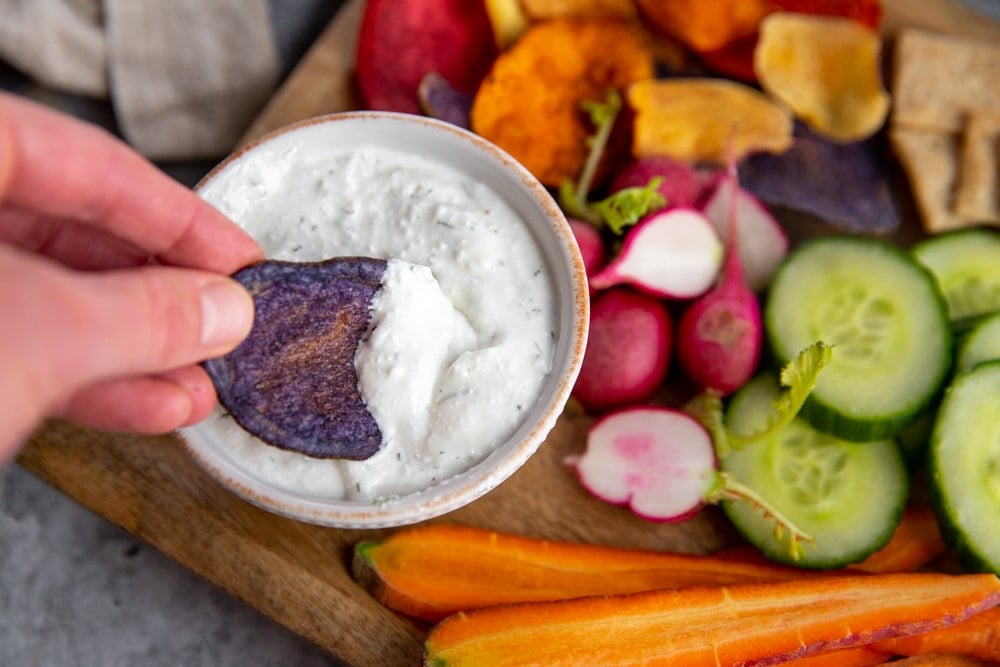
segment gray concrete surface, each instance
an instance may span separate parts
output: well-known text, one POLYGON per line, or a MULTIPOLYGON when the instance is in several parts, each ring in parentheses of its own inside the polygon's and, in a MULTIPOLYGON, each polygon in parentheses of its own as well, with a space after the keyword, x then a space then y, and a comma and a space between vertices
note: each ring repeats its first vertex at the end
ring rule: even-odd
POLYGON ((338 662, 309 643, 36 479, 15 464, 0 472, 0 662, 4 667, 182 667, 216 667, 273 666, 332 667, 338 662))

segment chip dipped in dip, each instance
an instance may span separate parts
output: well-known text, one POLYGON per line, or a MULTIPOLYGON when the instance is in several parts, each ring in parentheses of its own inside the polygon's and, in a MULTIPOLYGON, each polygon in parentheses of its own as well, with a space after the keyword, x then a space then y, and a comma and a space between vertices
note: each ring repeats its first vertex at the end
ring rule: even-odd
POLYGON ((232 168, 213 176, 199 193, 254 236, 270 259, 310 263, 348 255, 389 259, 381 288, 372 300, 370 330, 354 356, 361 394, 383 437, 380 449, 366 460, 320 459, 275 447, 251 435, 221 409, 204 425, 219 434, 218 442, 251 474, 276 486, 323 497, 382 501, 418 490, 471 468, 512 435, 539 399, 546 379, 552 371, 559 324, 555 305, 556 285, 535 237, 509 203, 486 184, 432 158, 377 145, 363 150, 299 144, 252 152, 232 168))

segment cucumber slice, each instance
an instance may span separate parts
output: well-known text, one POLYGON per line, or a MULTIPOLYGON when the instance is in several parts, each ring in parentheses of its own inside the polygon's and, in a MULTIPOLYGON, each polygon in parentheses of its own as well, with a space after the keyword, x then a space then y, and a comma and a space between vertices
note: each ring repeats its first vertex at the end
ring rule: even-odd
POLYGON ((984 228, 969 228, 946 233, 923 240, 913 246, 912 253, 920 263, 929 269, 938 282, 947 304, 950 320, 957 322, 1000 310, 1000 232, 984 228))
POLYGON ((774 276, 764 309, 764 319, 770 350, 782 366, 807 346, 819 340, 833 346, 832 358, 800 413, 819 430, 847 440, 864 442, 894 437, 930 404, 948 377, 952 358, 951 331, 942 298, 930 273, 915 262, 909 253, 884 241, 868 237, 829 236, 812 239, 791 252, 774 276))
POLYGON ((931 496, 943 535, 967 569, 1000 573, 1000 416, 996 404, 1000 394, 1000 361, 988 361, 956 377, 944 395, 931 439, 929 466, 931 496))
MULTIPOLYGON (((886 544, 900 521, 909 490, 909 478, 901 452, 893 440, 866 443, 848 442, 817 431, 804 419, 796 417, 791 423, 767 438, 731 452, 720 461, 721 469, 762 495, 779 512, 814 539, 816 545, 805 545, 805 553, 797 561, 791 557, 787 541, 776 539, 774 521, 765 517, 762 511, 742 502, 725 500, 721 506, 738 531, 771 560, 811 568, 836 568, 860 561, 886 544)), ((752 433, 761 429, 779 389, 776 377, 763 373, 740 389, 731 401, 726 414, 727 426, 734 434, 752 433)))
POLYGON ((956 357, 956 372, 959 373, 970 369, 981 362, 1000 359, 1000 312, 982 319, 960 340, 956 357))

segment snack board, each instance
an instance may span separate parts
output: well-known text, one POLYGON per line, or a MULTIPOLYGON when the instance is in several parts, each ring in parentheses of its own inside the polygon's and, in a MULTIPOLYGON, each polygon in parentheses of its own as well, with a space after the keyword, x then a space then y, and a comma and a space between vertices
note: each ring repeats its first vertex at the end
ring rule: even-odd
MULTIPOLYGON (((109 434, 54 421, 39 429, 19 458, 19 463, 61 491, 350 664, 415 664, 421 656, 424 628, 383 608, 350 578, 350 550, 359 539, 376 539, 387 531, 341 531, 304 524, 262 511, 226 491, 195 465, 176 438, 109 434)), ((538 453, 516 475, 481 500, 440 520, 547 538, 698 553, 712 552, 733 542, 735 534, 719 513, 711 509, 680 525, 652 524, 590 497, 566 471, 562 460, 580 449, 590 418, 571 405, 538 453)), ((248 132, 247 139, 284 124, 318 114, 356 108, 352 79, 354 51, 363 2, 348 2, 248 132)), ((903 25, 990 38, 1000 36, 1000 27, 955 3, 940 1, 915 3, 887 0, 885 28, 891 38, 903 25)), ((913 203, 903 202, 901 239, 919 236, 913 203)), ((805 222, 791 236, 804 237, 824 230, 805 222)))

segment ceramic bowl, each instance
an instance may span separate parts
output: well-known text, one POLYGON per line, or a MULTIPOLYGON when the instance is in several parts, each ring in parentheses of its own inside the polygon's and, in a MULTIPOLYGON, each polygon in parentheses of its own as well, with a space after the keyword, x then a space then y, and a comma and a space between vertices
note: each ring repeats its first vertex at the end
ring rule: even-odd
POLYGON ((556 341, 551 371, 546 377, 538 400, 529 408, 514 433, 472 468, 405 495, 374 501, 345 499, 314 492, 307 493, 266 481, 222 443, 211 419, 180 431, 180 438, 199 465, 223 485, 252 503, 273 512, 310 523, 347 528, 376 528, 411 524, 450 512, 469 503, 496 487, 521 467, 544 441, 566 404, 582 362, 589 317, 589 299, 584 267, 571 230, 551 195, 523 166, 497 147, 474 134, 446 123, 414 115, 368 111, 332 114, 292 125, 271 133, 227 158, 197 186, 203 196, 221 179, 231 178, 263 154, 298 147, 360 151, 376 147, 414 154, 448 166, 492 188, 518 214, 536 242, 554 284, 556 341))

